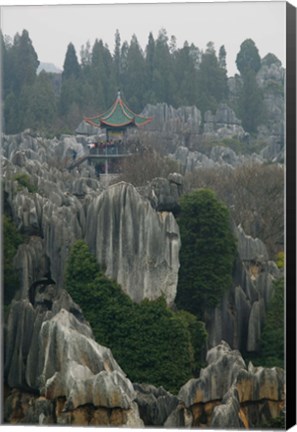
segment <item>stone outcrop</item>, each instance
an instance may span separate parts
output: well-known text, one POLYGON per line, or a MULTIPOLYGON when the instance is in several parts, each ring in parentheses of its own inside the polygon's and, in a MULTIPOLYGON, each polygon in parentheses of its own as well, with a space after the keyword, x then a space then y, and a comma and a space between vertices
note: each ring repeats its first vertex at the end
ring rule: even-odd
POLYGON ((107 190, 98 180, 59 168, 51 161, 53 148, 63 160, 69 149, 82 147, 74 137, 64 136, 61 141, 43 141, 25 133, 20 136, 4 137, 3 153, 4 188, 13 218, 20 231, 40 239, 21 248, 16 259, 16 263, 22 286, 22 292, 26 293, 34 282, 50 270, 51 276, 58 288, 62 288, 66 261, 71 246, 75 240, 85 238, 100 263, 106 267, 107 275, 118 281, 133 300, 139 301, 145 298, 155 298, 164 293, 168 304, 172 304, 176 293, 177 275, 179 266, 178 255, 180 245, 178 227, 171 212, 178 207, 177 201, 182 189, 182 177, 173 173, 169 179, 155 179, 142 198, 132 185, 113 186, 107 190), (18 181, 20 173, 28 178, 33 189, 28 188, 18 181), (46 159, 39 161, 45 145, 50 146, 46 159), (31 267, 37 254, 44 265, 34 264, 38 272, 31 267))
POLYGON ((139 302, 145 298, 155 299, 164 294, 168 304, 172 304, 175 299, 179 264, 179 250, 180 246, 179 229, 172 213, 166 212, 155 212, 149 202, 144 200, 132 185, 122 182, 111 186, 94 200, 90 205, 88 209, 86 229, 86 240, 92 250, 96 255, 97 259, 106 270, 107 275, 118 282, 122 288, 134 301, 139 302))
POLYGON ((189 173, 199 169, 200 168, 205 168, 207 169, 223 167, 232 169, 244 164, 257 163, 261 164, 265 162, 265 159, 260 155, 255 154, 249 155, 236 154, 233 150, 228 147, 217 145, 213 145, 208 155, 198 151, 192 151, 183 146, 179 146, 174 153, 169 156, 178 162, 181 168, 184 173, 189 173))
POLYGON ((280 273, 275 263, 269 261, 266 248, 260 239, 254 239, 244 233, 243 229, 240 227, 234 228, 234 232, 237 239, 238 257, 234 266, 233 285, 230 289, 224 296, 219 306, 209 313, 206 319, 206 326, 208 333, 208 338, 209 348, 217 345, 222 339, 227 341, 232 347, 244 352, 255 352, 259 347, 259 343, 268 305, 273 293, 273 281, 280 277, 280 273))
POLYGON ((161 212, 165 211, 174 213, 178 212, 179 208, 179 198, 182 194, 183 190, 183 176, 178 173, 171 173, 167 179, 163 178, 156 178, 151 181, 147 186, 137 188, 138 192, 144 197, 149 200, 150 204, 156 211, 161 212))
POLYGON ((243 140, 248 137, 248 134, 246 133, 241 125, 241 121, 236 116, 233 110, 225 103, 221 103, 214 114, 211 113, 211 111, 207 111, 204 116, 203 133, 203 139, 209 138, 208 139, 216 140, 228 138, 236 138, 240 140, 243 140))
POLYGON ((200 111, 195 107, 181 107, 177 109, 164 103, 159 103, 155 105, 147 105, 142 114, 145 116, 153 117, 153 121, 147 125, 142 135, 149 136, 152 141, 156 140, 159 144, 159 148, 166 154, 174 152, 178 145, 183 145, 187 147, 193 147, 197 146, 200 140, 200 131, 202 120, 200 111))
MULTIPOLYGON (((146 426, 163 426, 170 416, 176 409, 179 403, 178 398, 169 393, 162 387, 158 388, 152 385, 146 384, 138 384, 134 383, 134 388, 137 393, 136 402, 139 408, 140 416, 146 426)), ((178 424, 174 423, 174 427, 178 424)))
POLYGON ((23 394, 13 390, 6 400, 6 421, 24 423, 30 420, 37 423, 86 424, 115 424, 113 420, 108 421, 115 409, 123 424, 133 423, 140 428, 143 424, 138 414, 138 409, 135 403, 136 393, 131 383, 113 357, 110 350, 96 343, 93 338, 91 329, 85 321, 78 305, 74 303, 65 291, 59 293, 48 285, 47 290, 42 290, 33 305, 26 299, 13 301, 6 330, 5 359, 4 372, 8 386, 12 389, 21 389, 23 394), (31 400, 29 409, 22 407, 22 413, 17 414, 18 398, 27 398, 31 400), (98 409, 106 413, 106 423, 102 422, 98 409), (62 403, 62 408, 54 415, 58 420, 54 422, 53 413, 62 403), (87 414, 86 406, 91 407, 92 415, 87 414), (51 297, 50 306, 43 301, 51 297), (81 418, 86 415, 89 423, 81 418))
POLYGON ((199 378, 188 381, 180 390, 178 397, 184 403, 186 408, 191 411, 193 417, 192 426, 197 427, 244 428, 256 427, 269 418, 274 418, 279 416, 284 406, 284 371, 279 368, 255 368, 250 362, 248 369, 238 350, 232 350, 226 342, 222 341, 219 345, 209 350, 206 357, 207 367, 201 370, 199 378))

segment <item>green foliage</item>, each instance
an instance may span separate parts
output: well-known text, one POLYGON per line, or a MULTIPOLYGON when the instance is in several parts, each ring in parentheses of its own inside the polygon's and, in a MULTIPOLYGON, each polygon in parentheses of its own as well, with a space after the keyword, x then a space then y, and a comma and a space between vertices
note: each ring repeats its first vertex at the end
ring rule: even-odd
POLYGON ((261 346, 260 361, 262 366, 271 367, 279 367, 284 368, 284 346, 285 336, 284 323, 285 319, 284 314, 284 279, 282 278, 274 282, 274 293, 269 306, 261 338, 261 346))
POLYGON ((13 265, 13 259, 16 254, 18 246, 23 243, 24 240, 22 235, 18 232, 16 226, 8 216, 3 215, 2 224, 3 222, 2 230, 3 228, 3 265, 4 269, 3 274, 4 296, 4 304, 7 305, 10 303, 13 298, 18 287, 18 277, 16 273, 15 269, 13 265))
POLYGON ((168 308, 163 298, 153 301, 144 300, 141 304, 135 304, 121 289, 116 283, 105 276, 101 271, 93 255, 89 252, 86 244, 80 240, 73 244, 66 270, 66 288, 72 297, 81 307, 86 318, 90 323, 97 342, 110 348, 114 356, 131 380, 135 382, 148 382, 157 386, 162 386, 173 392, 177 391, 201 366, 201 359, 204 352, 206 333, 204 326, 189 314, 176 314, 168 308))
POLYGON ((278 268, 282 270, 284 269, 285 263, 285 255, 284 251, 279 251, 277 255, 277 259, 276 263, 278 268))
MULTIPOLYGON (((81 63, 79 63, 74 45, 70 43, 65 54, 64 69, 61 75, 44 73, 49 80, 42 85, 36 74, 38 59, 27 31, 15 36, 13 43, 1 38, 3 58, 4 127, 6 133, 16 133, 28 127, 44 132, 44 129, 55 130, 57 134, 67 131, 73 131, 85 116, 91 116, 109 108, 114 100, 116 92, 120 89, 128 104, 134 112, 141 112, 146 104, 166 103, 174 107, 187 106, 197 106, 203 114, 208 110, 215 111, 220 103, 227 101, 229 94, 227 82, 226 58, 227 54, 224 46, 221 46, 217 55, 213 42, 208 42, 205 52, 185 41, 181 48, 177 48, 174 35, 169 39, 165 29, 161 29, 156 40, 150 32, 146 48, 142 50, 135 34, 129 43, 125 41, 121 44, 121 38, 118 29, 115 35, 115 45, 113 54, 102 40, 96 39, 92 47, 89 41, 80 50, 81 63)), ((244 83, 238 106, 235 108, 247 131, 253 134, 263 117, 263 100, 254 78, 261 65, 261 61, 257 48, 250 38, 242 43, 237 58, 237 65, 244 83)), ((272 54, 268 54, 263 60, 263 64, 277 63, 278 59, 272 54)), ((284 88, 271 82, 271 91, 281 95, 284 88)), ((235 105, 238 97, 233 100, 228 102, 235 105)))
POLYGON ((220 62, 216 55, 213 43, 209 41, 207 49, 202 55, 198 73, 198 94, 197 107, 204 113, 208 110, 214 112, 217 108, 219 103, 226 100, 228 94, 227 75, 226 69, 220 65, 220 62))
POLYGON ((243 85, 241 90, 239 94, 237 110, 238 115, 242 121, 242 125, 245 130, 250 133, 256 133, 258 127, 264 120, 265 114, 264 110, 263 93, 259 87, 257 83, 255 71, 248 69, 243 76, 243 85))
POLYGON ((232 285, 232 271, 236 248, 234 237, 231 230, 228 210, 226 206, 220 202, 212 191, 205 189, 203 190, 195 190, 183 196, 180 201, 181 211, 178 220, 182 245, 180 253, 180 267, 176 301, 178 307, 189 311, 202 319, 205 311, 218 305, 225 291, 232 285))
POLYGON ((262 92, 257 83, 256 78, 256 74, 259 70, 261 66, 261 59, 257 48, 253 40, 247 39, 241 44, 239 53, 238 54, 236 60, 237 67, 243 80, 243 85, 238 100, 238 104, 236 108, 237 113, 242 122, 243 128, 248 132, 252 134, 256 133, 258 127, 265 119, 263 96, 262 92))
POLYGON ((20 188, 27 188, 28 190, 28 192, 33 193, 37 192, 37 188, 36 187, 32 182, 29 175, 25 173, 21 172, 18 172, 13 178, 13 180, 17 181, 19 185, 20 188))
POLYGON ((25 173, 21 172, 18 172, 13 178, 13 180, 17 181, 21 189, 22 188, 27 188, 29 193, 35 193, 37 192, 37 188, 32 182, 29 175, 25 173))
POLYGON ((268 53, 262 60, 262 65, 271 66, 273 64, 277 64, 275 65, 281 66, 281 62, 274 54, 270 53, 268 53))
POLYGON ((240 154, 243 153, 244 149, 244 144, 236 138, 224 138, 223 141, 218 144, 221 145, 222 145, 232 149, 236 154, 240 154))
POLYGON ((80 68, 77 57, 74 45, 70 43, 67 48, 67 50, 63 67, 63 71, 62 76, 63 81, 70 78, 75 78, 75 79, 79 78, 80 72, 80 68))
POLYGON ((240 46, 240 50, 237 55, 236 62, 237 67, 239 71, 242 76, 251 71, 257 73, 261 66, 261 60, 258 49, 255 44, 255 42, 251 39, 246 39, 240 46))

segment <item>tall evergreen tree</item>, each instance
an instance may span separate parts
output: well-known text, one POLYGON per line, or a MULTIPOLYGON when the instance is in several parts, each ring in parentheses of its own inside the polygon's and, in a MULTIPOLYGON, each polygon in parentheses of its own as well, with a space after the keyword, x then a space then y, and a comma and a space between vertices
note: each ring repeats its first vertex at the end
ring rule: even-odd
POLYGON ((197 106, 204 114, 207 110, 215 111, 219 103, 226 100, 228 93, 227 74, 226 69, 221 66, 217 57, 213 42, 209 42, 207 46, 207 50, 202 54, 201 59, 198 76, 198 93, 197 106))
POLYGON ((169 104, 174 105, 174 101, 176 88, 173 69, 172 58, 170 54, 170 50, 168 44, 168 38, 167 33, 165 29, 161 29, 158 35, 155 45, 155 56, 153 78, 152 86, 153 90, 157 97, 159 102, 165 102, 169 104))
POLYGON ((242 76, 243 76, 250 71, 257 73, 261 66, 261 60, 258 49, 255 44, 255 42, 251 39, 247 39, 240 45, 240 50, 236 58, 236 64, 239 71, 242 76))
POLYGON ((128 104, 133 108, 133 110, 138 112, 142 110, 144 102, 143 98, 146 91, 146 75, 145 62, 144 55, 140 46, 137 39, 136 35, 133 35, 130 44, 127 54, 127 65, 126 74, 124 82, 124 89, 128 104))
POLYGON ((120 34, 118 29, 117 28, 115 35, 115 45, 113 58, 114 70, 115 81, 117 88, 121 88, 122 85, 121 80, 121 39, 120 34))
POLYGON ((149 33, 148 41, 145 52, 145 59, 146 73, 147 87, 147 91, 145 97, 146 102, 154 104, 157 100, 156 94, 154 92, 152 87, 153 85, 153 76, 155 64, 155 41, 152 32, 149 33))
POLYGON ((193 56, 192 58, 190 47, 186 40, 182 49, 177 50, 175 53, 174 63, 175 79, 178 84, 177 89, 175 93, 175 106, 188 105, 193 105, 196 103, 197 95, 197 70, 195 67, 193 56))
POLYGON ((113 79, 112 68, 112 57, 109 51, 107 46, 104 45, 102 40, 96 40, 93 47, 92 52, 92 85, 94 89, 94 93, 96 105, 100 110, 107 109, 114 99, 116 91, 116 85, 113 79))
POLYGON ((256 80, 256 76, 254 71, 250 69, 244 73, 243 80, 243 84, 239 95, 237 108, 237 112, 239 117, 242 121, 242 125, 245 130, 253 134, 257 132, 257 128, 261 123, 264 119, 264 112, 263 95, 262 91, 259 87, 256 80))
POLYGON ((39 63, 37 54, 33 46, 27 30, 23 30, 21 36, 17 33, 14 39, 14 43, 11 49, 12 61, 11 61, 13 85, 15 93, 19 94, 21 90, 23 85, 32 85, 36 78, 36 73, 39 63))
POLYGON ((263 119, 265 114, 264 111, 263 94, 257 83, 256 75, 261 66, 261 59, 257 48, 253 40, 247 39, 241 44, 239 52, 236 59, 236 63, 237 67, 240 72, 243 83, 241 91, 239 95, 237 108, 236 110, 238 115, 242 122, 244 129, 250 133, 256 133, 257 128, 263 119))
POLYGON ((64 63, 62 77, 62 82, 59 108, 60 114, 63 118, 64 126, 72 130, 78 124, 81 119, 81 115, 79 113, 81 103, 80 80, 81 73, 80 72, 80 65, 79 65, 75 48, 73 44, 69 43, 66 53, 64 63))
POLYGON ((74 45, 71 43, 69 43, 66 54, 63 67, 62 80, 64 81, 68 79, 73 78, 78 79, 80 75, 80 65, 79 65, 74 45))
POLYGON ((29 128, 36 130, 43 131, 47 130, 49 131, 53 129, 53 124, 55 123, 57 112, 57 107, 55 94, 51 80, 46 72, 42 71, 37 78, 33 86, 23 88, 23 98, 24 96, 27 102, 22 113, 22 129, 29 128))

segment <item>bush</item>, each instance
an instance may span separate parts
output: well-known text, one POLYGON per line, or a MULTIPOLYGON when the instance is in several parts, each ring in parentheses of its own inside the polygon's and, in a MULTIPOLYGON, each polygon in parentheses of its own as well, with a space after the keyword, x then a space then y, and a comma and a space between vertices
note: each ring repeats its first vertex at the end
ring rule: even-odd
POLYGON ((22 235, 18 232, 16 227, 12 220, 7 216, 3 214, 3 260, 4 270, 3 274, 4 296, 4 304, 7 305, 10 303, 14 296, 17 289, 18 289, 19 281, 13 265, 13 259, 16 254, 18 246, 23 243, 24 240, 22 235))
POLYGON ((21 188, 25 187, 26 188, 27 188, 30 193, 35 193, 37 192, 37 188, 32 182, 29 175, 25 173, 19 172, 21 173, 17 173, 14 177, 14 180, 16 180, 21 188))
POLYGON ((176 302, 178 307, 186 310, 196 315, 203 320, 204 312, 218 305, 224 293, 232 285, 232 272, 236 249, 234 237, 231 229, 228 210, 216 197, 213 191, 205 190, 196 190, 182 197, 180 201, 181 211, 178 220, 182 245, 180 253, 180 266, 176 302))
POLYGON ((261 344, 260 361, 262 366, 271 367, 279 367, 284 368, 284 346, 285 336, 284 323, 285 319, 284 312, 284 279, 282 278, 274 282, 275 290, 269 306, 261 338, 261 344))
POLYGON ((72 248, 66 269, 66 288, 76 303, 80 305, 86 318, 90 323, 97 343, 110 347, 115 358, 128 376, 134 382, 144 382, 164 387, 171 392, 177 392, 181 386, 191 377, 194 371, 198 371, 204 351, 206 336, 205 326, 189 314, 184 318, 180 313, 176 314, 167 307, 164 299, 160 298, 154 301, 145 300, 139 304, 135 304, 121 289, 119 285, 105 276, 101 271, 93 255, 89 252, 86 244, 81 241, 77 241, 72 248), (193 342, 197 343, 194 350, 193 342))

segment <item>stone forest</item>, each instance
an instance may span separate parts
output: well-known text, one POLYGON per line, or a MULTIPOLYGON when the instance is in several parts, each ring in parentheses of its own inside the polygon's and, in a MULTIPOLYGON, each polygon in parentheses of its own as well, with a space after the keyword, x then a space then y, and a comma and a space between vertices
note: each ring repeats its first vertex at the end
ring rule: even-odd
MULTIPOLYGON (((156 100, 146 92, 147 100, 140 109, 125 86, 118 87, 103 108, 86 107, 78 116, 61 115, 70 130, 53 135, 32 121, 18 127, 12 120, 12 84, 7 84, 4 114, 7 127, 2 134, 1 158, 2 176, 3 280, 3 423, 12 425, 64 425, 87 426, 248 429, 283 428, 285 424, 284 318, 284 81, 285 71, 278 59, 272 53, 259 61, 253 75, 266 113, 254 128, 237 105, 249 81, 238 56, 239 75, 227 79, 228 97, 214 99, 211 106, 183 102, 181 98, 172 103, 161 96, 156 100)), ((209 46, 201 61, 214 54, 213 47, 209 46)), ((7 56, 19 46, 5 46, 7 56)), ((58 78, 50 75, 47 82, 54 86, 58 78)), ((67 61, 61 83, 67 82, 67 61)), ((221 70, 223 53, 220 49, 221 70)))

